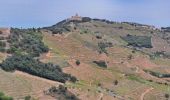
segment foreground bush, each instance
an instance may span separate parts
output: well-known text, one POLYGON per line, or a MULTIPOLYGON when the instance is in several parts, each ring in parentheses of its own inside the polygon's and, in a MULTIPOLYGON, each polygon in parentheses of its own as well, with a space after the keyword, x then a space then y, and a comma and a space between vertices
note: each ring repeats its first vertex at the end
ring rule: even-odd
POLYGON ((79 98, 68 90, 67 87, 63 86, 64 85, 59 85, 59 87, 54 87, 56 86, 51 87, 48 91, 45 91, 46 96, 47 95, 52 95, 50 96, 54 97, 58 100, 81 100, 79 98))
POLYGON ((30 55, 34 57, 38 57, 41 53, 49 52, 47 51, 49 50, 47 46, 46 47, 42 41, 43 38, 41 33, 40 32, 36 32, 36 29, 32 28, 34 29, 13 29, 13 27, 11 30, 11 34, 8 39, 8 41, 10 44, 10 49, 6 51, 9 53, 15 54, 18 53, 22 54, 26 54, 30 55))
POLYGON ((13 100, 13 98, 8 96, 5 96, 5 94, 1 92, 0 93, 0 100, 13 100))
POLYGON ((70 81, 75 82, 77 79, 69 74, 63 73, 61 68, 57 65, 54 65, 50 63, 45 64, 45 63, 40 62, 40 61, 35 59, 30 56, 22 55, 13 55, 13 56, 8 58, 4 61, 2 62, 0 66, 3 70, 8 71, 12 71, 19 70, 33 75, 41 77, 52 80, 57 81, 64 83, 67 81, 70 81))

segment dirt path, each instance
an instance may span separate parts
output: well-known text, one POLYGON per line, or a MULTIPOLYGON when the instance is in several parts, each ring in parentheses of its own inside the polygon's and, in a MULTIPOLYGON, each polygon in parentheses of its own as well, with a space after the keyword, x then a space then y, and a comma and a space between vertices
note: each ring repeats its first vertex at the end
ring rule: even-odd
POLYGON ((100 93, 99 98, 98 100, 102 100, 104 95, 103 93, 100 93))
POLYGON ((63 37, 66 38, 71 34, 73 33, 71 32, 68 33, 63 37))
POLYGON ((144 96, 152 90, 155 88, 150 88, 148 89, 144 92, 141 94, 140 99, 140 100, 144 100, 144 96))

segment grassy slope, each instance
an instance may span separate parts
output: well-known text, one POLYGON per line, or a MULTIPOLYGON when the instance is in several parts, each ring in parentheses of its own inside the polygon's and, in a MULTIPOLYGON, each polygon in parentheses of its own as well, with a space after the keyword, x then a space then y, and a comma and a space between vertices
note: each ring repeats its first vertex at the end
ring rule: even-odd
MULTIPOLYGON (((0 69, 0 80, 1 78, 0 85, 0 90, 4 92, 6 94, 10 96, 14 97, 14 99, 17 99, 22 98, 26 96, 30 95, 36 98, 40 98, 45 97, 43 98, 48 98, 48 96, 44 96, 43 93, 43 91, 54 85, 56 85, 59 83, 51 81, 34 76, 24 73, 17 71, 13 73, 6 72, 0 69)), ((0 55, 1 57, 1 62, 4 58, 5 60, 6 54, 2 54, 0 55)))
POLYGON ((41 98, 43 95, 43 91, 49 88, 54 85, 57 85, 58 83, 42 79, 38 77, 33 76, 25 73, 19 72, 11 73, 5 72, 2 70, 0 70, 0 80, 1 78, 0 85, 0 90, 7 94, 8 95, 14 97, 16 99, 22 98, 29 95, 33 96, 35 98, 41 98))
MULTIPOLYGON (((139 97, 141 92, 150 87, 155 87, 156 90, 163 91, 167 92, 166 86, 160 85, 153 83, 151 83, 139 77, 136 77, 143 81, 142 82, 140 81, 129 78, 124 77, 122 72, 125 71, 126 73, 127 69, 127 68, 123 69, 123 65, 119 64, 109 64, 113 66, 111 66, 107 69, 105 69, 99 68, 90 62, 94 59, 98 59, 98 55, 94 56, 93 55, 89 56, 85 53, 89 52, 83 50, 85 45, 83 45, 82 49, 78 48, 82 45, 80 44, 84 44, 87 42, 94 47, 89 49, 93 49, 97 47, 95 46, 97 42, 94 42, 90 39, 95 36, 94 35, 88 34, 81 34, 77 33, 73 33, 66 38, 67 39, 62 39, 62 37, 57 37, 45 38, 45 43, 46 43, 52 48, 53 48, 52 51, 62 51, 57 53, 60 55, 64 54, 68 54, 65 56, 69 56, 70 58, 68 58, 67 57, 68 63, 71 58, 71 56, 76 56, 76 57, 71 59, 76 59, 76 58, 81 59, 81 61, 82 65, 78 66, 75 65, 74 60, 69 64, 73 67, 70 67, 64 68, 65 72, 70 73, 76 76, 80 81, 75 84, 69 83, 65 85, 69 87, 69 88, 83 98, 83 93, 88 94, 92 94, 88 97, 90 98, 94 98, 94 96, 100 94, 97 92, 98 88, 97 84, 99 83, 103 84, 104 91, 107 91, 107 88, 111 90, 111 91, 115 91, 118 95, 127 95, 131 97, 129 98, 138 99, 139 97), (80 51, 76 53, 78 54, 74 54, 74 52, 70 52, 71 48, 74 45, 80 51), (115 86, 114 87, 113 82, 116 78, 119 82, 119 85, 115 86), (80 58, 80 54, 84 54, 84 58, 80 58), (65 41, 71 41, 70 44, 69 44, 65 41), (86 92, 89 88, 90 91, 86 93, 85 90, 86 92), (110 75, 113 78, 109 78, 110 75), (52 43, 50 44, 47 43, 52 43)), ((109 51, 109 60, 114 60, 120 62, 119 60, 122 59, 127 59, 127 56, 131 54, 136 57, 146 57, 143 53, 135 51, 137 53, 133 54, 131 49, 125 48, 122 46, 117 45, 112 48, 108 49, 109 51)), ((105 96, 109 96, 109 92, 104 92, 105 96)), ((90 54, 94 53, 95 55, 95 51, 90 51, 91 52, 90 54)), ((45 37, 51 37, 46 34, 45 37)), ((54 59, 56 58, 52 58, 50 59, 54 59)))
MULTIPOLYGON (((159 92, 159 96, 163 95, 163 93, 169 92, 169 86, 162 85, 152 82, 150 82, 140 77, 140 75, 135 75, 137 74, 135 70, 131 70, 134 68, 139 67, 139 69, 145 68, 147 64, 152 65, 152 64, 146 55, 140 52, 136 51, 136 53, 132 53, 132 49, 126 48, 124 47, 127 43, 120 38, 120 36, 124 36, 128 34, 134 35, 138 35, 140 36, 145 35, 149 36, 151 34, 147 34, 152 30, 147 30, 143 31, 143 30, 136 29, 129 25, 123 23, 123 29, 118 29, 122 24, 117 23, 117 24, 108 25, 108 24, 101 22, 96 22, 92 23, 85 23, 86 29, 79 24, 79 30, 70 34, 66 37, 62 36, 57 36, 55 37, 47 33, 44 33, 44 43, 49 46, 50 50, 50 57, 43 55, 40 57, 43 62, 52 62, 58 64, 63 67, 67 67, 63 69, 66 73, 70 73, 75 76, 80 80, 79 82, 74 84, 72 83, 67 83, 66 85, 71 91, 75 93, 81 98, 89 100, 99 99, 98 98, 102 92, 104 95, 104 100, 107 100, 107 98, 114 98, 112 94, 108 91, 113 91, 119 96, 125 96, 126 99, 130 98, 133 100, 138 100, 142 92, 151 87, 154 87, 153 93, 159 92), (109 56, 107 57, 100 55, 96 52, 97 48, 97 43, 101 41, 106 41, 104 40, 110 41, 114 41, 115 44, 114 47, 108 49, 109 56), (108 65, 108 69, 103 69, 99 67, 92 63, 93 60, 105 60, 109 61, 108 65), (104 35, 104 39, 100 40, 95 39, 95 32, 98 31, 104 35), (130 55, 140 59, 130 61, 126 59, 130 55), (142 62, 143 61, 147 62, 146 64, 138 66, 139 65, 132 61, 138 61, 142 62), (75 65, 75 59, 79 59, 81 63, 80 66, 75 65), (80 32, 85 30, 88 29, 88 33, 84 34, 80 34, 80 32), (116 86, 112 83, 116 80, 120 83, 116 86), (131 76, 127 77, 123 75, 128 74, 129 73, 136 76, 131 76), (103 88, 102 89, 97 86, 100 82, 103 88), (123 61, 125 63, 120 63, 123 61), (94 24, 96 25, 94 28, 94 24)), ((15 98, 22 97, 33 94, 35 97, 38 91, 42 92, 45 89, 55 84, 50 82, 35 78, 33 78, 27 75, 18 73, 7 73, 1 70, 0 71, 0 79, 4 80, 0 82, 0 89, 9 95, 15 97, 15 98)), ((161 62, 154 60, 153 62, 159 65, 169 65, 168 61, 164 60, 161 62)), ((152 94, 148 93, 146 99, 150 96, 154 96, 157 94, 152 94)))
MULTIPOLYGON (((141 52, 137 51, 134 53, 132 53, 132 49, 129 49, 124 47, 127 43, 122 40, 119 36, 124 36, 128 34, 134 35, 145 36, 150 36, 151 29, 136 29, 130 25, 124 24, 122 30, 118 29, 123 24, 117 24, 109 25, 105 23, 99 22, 95 22, 89 23, 80 24, 78 30, 75 32, 69 33, 69 36, 63 39, 62 36, 52 37, 45 34, 45 37, 51 37, 49 38, 45 38, 45 43, 49 45, 52 49, 52 51, 59 51, 57 52, 60 56, 65 54, 68 58, 64 59, 69 62, 71 58, 70 67, 64 68, 64 72, 65 71, 74 75, 81 81, 75 84, 70 83, 66 84, 66 85, 81 97, 84 98, 83 94, 87 94, 86 98, 94 98, 95 95, 99 95, 97 83, 101 83, 103 88, 105 92, 103 92, 105 96, 110 96, 106 89, 113 91, 119 95, 126 96, 134 100, 139 99, 141 92, 151 87, 155 87, 153 91, 159 92, 159 96, 163 95, 163 93, 169 92, 169 86, 161 85, 154 82, 150 82, 140 77, 140 75, 132 77, 132 76, 128 77, 122 76, 126 73, 130 73, 137 74, 133 69, 139 66, 139 70, 151 67, 154 69, 154 63, 160 63, 156 61, 151 62, 147 55, 141 52), (96 53, 97 47, 97 43, 104 40, 111 41, 115 43, 114 47, 108 49, 109 57, 107 58, 101 56, 96 53), (107 59, 110 63, 108 64, 110 68, 106 69, 99 68, 90 62, 97 59, 107 59), (95 32, 99 32, 103 34, 104 38, 100 40, 95 39, 95 32), (76 66, 74 62, 75 59, 80 59, 82 65, 76 66), (132 55, 135 59, 131 61, 127 60, 128 55, 132 55), (116 78, 120 83, 116 86, 113 85, 113 82, 116 78), (83 30, 88 30, 87 33, 79 34, 85 31, 83 30), (140 67, 136 61, 141 61, 140 67), (142 59, 146 63, 142 64, 142 59), (120 64, 122 60, 125 64, 120 64), (79 56, 83 54, 83 57, 79 56), (109 78, 110 75, 113 78, 109 78), (86 28, 83 27, 85 24, 86 28)), ((60 60, 63 57, 59 57, 60 60)), ((54 57, 50 59, 55 59, 54 57)), ((151 95, 149 94, 146 96, 151 95)))

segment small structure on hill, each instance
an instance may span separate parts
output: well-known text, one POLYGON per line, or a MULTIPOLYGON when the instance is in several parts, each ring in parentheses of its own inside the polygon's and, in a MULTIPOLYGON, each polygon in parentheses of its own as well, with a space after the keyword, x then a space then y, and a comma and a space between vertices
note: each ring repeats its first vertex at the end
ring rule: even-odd
POLYGON ((82 21, 82 17, 77 14, 76 15, 71 17, 71 18, 68 19, 71 21, 82 21))
POLYGON ((0 28, 0 37, 5 37, 5 38, 9 36, 10 34, 10 28, 0 28))

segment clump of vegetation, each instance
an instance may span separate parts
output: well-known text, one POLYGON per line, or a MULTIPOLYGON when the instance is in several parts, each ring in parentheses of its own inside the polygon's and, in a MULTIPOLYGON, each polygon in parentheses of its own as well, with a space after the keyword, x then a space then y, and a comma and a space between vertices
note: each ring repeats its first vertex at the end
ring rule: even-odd
POLYGON ((165 32, 170 32, 170 27, 162 27, 161 30, 163 30, 165 32))
POLYGON ((88 17, 83 17, 82 20, 82 22, 90 22, 92 19, 88 17))
POLYGON ((80 65, 80 61, 78 60, 76 60, 76 65, 79 66, 80 65))
POLYGON ((128 46, 130 46, 142 48, 143 47, 148 48, 152 48, 151 37, 145 36, 138 36, 128 35, 124 37, 121 38, 124 40, 128 43, 128 46))
POLYGON ((58 100, 79 100, 79 98, 74 95, 74 94, 69 91, 68 91, 67 87, 62 86, 64 85, 59 85, 59 87, 54 87, 56 86, 51 87, 49 90, 45 92, 46 95, 50 95, 54 97, 58 100))
POLYGON ((145 72, 150 74, 156 77, 161 78, 169 78, 170 76, 170 74, 161 74, 163 73, 156 72, 149 70, 144 70, 145 72))
POLYGON ((99 42, 98 45, 100 54, 101 53, 106 53, 107 55, 107 51, 106 48, 111 47, 114 45, 110 42, 99 42))
POLYGON ((154 54, 150 54, 150 58, 153 59, 162 57, 165 58, 170 58, 170 54, 167 53, 163 51, 158 51, 156 52, 152 53, 154 54))
POLYGON ((0 41, 0 52, 5 52, 6 51, 5 46, 6 48, 6 43, 2 41, 0 41))
POLYGON ((106 24, 113 24, 117 22, 110 21, 105 19, 96 19, 96 18, 92 20, 97 21, 108 23, 106 24))
POLYGON ((43 63, 38 60, 35 59, 30 56, 22 55, 14 55, 8 58, 0 64, 0 66, 3 70, 8 71, 13 71, 18 70, 34 75, 48 79, 61 82, 64 83, 67 81, 77 82, 76 81, 77 79, 73 76, 72 76, 69 74, 63 73, 61 68, 57 65, 53 65, 52 63, 43 63))
POLYGON ((34 57, 38 57, 41 53, 49 52, 47 51, 49 50, 47 46, 46 47, 42 41, 43 38, 41 33, 39 32, 35 32, 37 31, 33 28, 34 29, 13 29, 12 27, 11 31, 11 35, 9 37, 8 41, 10 44, 10 49, 6 51, 9 53, 15 54, 17 53, 30 55, 34 57))
POLYGON ((13 98, 5 95, 4 93, 0 92, 0 100, 13 100, 13 98))
POLYGON ((118 85, 118 80, 116 80, 112 83, 114 83, 114 85, 118 85))
POLYGON ((23 99, 26 100, 31 100, 31 96, 27 96, 23 99))
POLYGON ((170 95, 169 94, 165 94, 165 98, 168 99, 169 99, 170 95))
POLYGON ((98 39, 102 39, 102 36, 98 35, 96 35, 97 40, 98 39))
POLYGON ((107 65, 105 61, 94 61, 92 62, 98 65, 98 66, 103 68, 107 68, 107 65))

